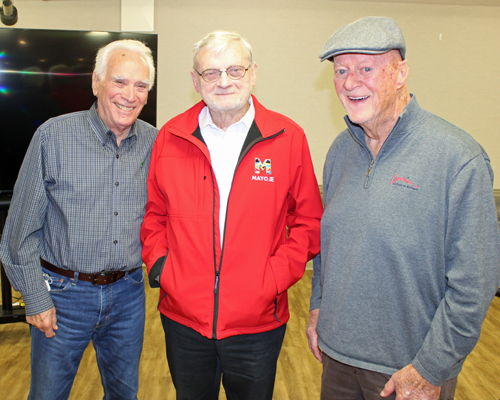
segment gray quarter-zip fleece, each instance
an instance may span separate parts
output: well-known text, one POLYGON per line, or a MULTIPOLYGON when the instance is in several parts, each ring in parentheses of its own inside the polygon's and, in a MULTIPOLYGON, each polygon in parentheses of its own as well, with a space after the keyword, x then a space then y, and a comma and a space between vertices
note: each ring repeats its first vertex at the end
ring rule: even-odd
POLYGON ((317 328, 320 348, 329 356, 348 365, 391 374, 411 363, 431 383, 438 385, 458 374, 467 355, 471 352, 479 337, 482 323, 500 280, 500 237, 492 188, 493 174, 487 153, 472 137, 459 128, 421 108, 413 95, 375 160, 366 144, 363 129, 346 119, 348 128, 335 139, 328 153, 324 169, 324 195, 325 207, 321 229, 321 254, 315 259, 310 310, 320 308, 317 328))

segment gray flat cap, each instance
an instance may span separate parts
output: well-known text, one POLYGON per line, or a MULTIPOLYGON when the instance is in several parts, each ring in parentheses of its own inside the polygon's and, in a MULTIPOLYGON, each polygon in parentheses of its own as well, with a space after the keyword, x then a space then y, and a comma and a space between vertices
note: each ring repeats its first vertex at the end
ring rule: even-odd
POLYGON ((394 49, 398 49, 403 59, 405 60, 406 46, 403 34, 397 22, 393 19, 385 17, 379 17, 369 16, 357 20, 338 29, 329 39, 319 54, 321 61, 328 60, 333 61, 334 56, 347 53, 378 54, 382 54, 394 49))

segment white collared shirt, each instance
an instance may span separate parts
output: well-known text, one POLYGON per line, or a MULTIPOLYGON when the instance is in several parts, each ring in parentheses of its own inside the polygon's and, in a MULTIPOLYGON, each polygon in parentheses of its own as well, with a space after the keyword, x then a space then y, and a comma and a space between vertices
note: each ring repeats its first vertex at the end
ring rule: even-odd
POLYGON ((203 108, 199 115, 199 124, 202 136, 208 148, 210 154, 212 166, 216 179, 218 185, 220 197, 220 207, 219 220, 221 247, 223 243, 226 213, 229 194, 231 189, 233 179, 235 170, 242 147, 255 116, 255 110, 251 97, 249 101, 250 107, 245 115, 237 122, 231 125, 224 131, 215 125, 213 121, 207 106, 203 108))

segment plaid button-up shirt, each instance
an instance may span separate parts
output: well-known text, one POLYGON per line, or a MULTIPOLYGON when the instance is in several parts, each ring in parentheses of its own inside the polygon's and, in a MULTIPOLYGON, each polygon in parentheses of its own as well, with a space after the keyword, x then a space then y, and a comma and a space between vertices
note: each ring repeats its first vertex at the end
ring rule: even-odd
POLYGON ((128 136, 117 146, 115 136, 98 116, 96 102, 90 110, 64 115, 51 119, 39 127, 34 135, 26 155, 17 180, 0 246, 0 257, 12 286, 22 293, 27 315, 39 314, 53 306, 43 278, 40 257, 61 268, 86 273, 94 273, 102 271, 127 270, 142 266, 140 235, 140 230, 147 200, 147 178, 151 151, 158 129, 138 119, 132 126, 128 136))

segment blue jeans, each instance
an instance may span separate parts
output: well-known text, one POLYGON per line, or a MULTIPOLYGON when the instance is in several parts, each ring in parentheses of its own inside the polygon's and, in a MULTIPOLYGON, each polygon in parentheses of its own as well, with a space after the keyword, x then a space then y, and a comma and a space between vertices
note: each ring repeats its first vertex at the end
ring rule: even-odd
POLYGON ((209 339, 201 335, 197 332, 160 314, 165 334, 168 363, 178 400, 212 400, 214 396, 214 382, 217 386, 219 380, 218 373, 222 370, 222 382, 228 400, 271 400, 273 396, 277 362, 285 334, 286 324, 271 331, 253 334, 238 335, 219 340, 209 339))
POLYGON ((137 399, 139 363, 143 345, 145 314, 144 274, 141 267, 135 271, 114 283, 102 286, 93 286, 90 282, 78 281, 78 273, 71 279, 43 269, 45 279, 51 286, 50 294, 55 305, 58 329, 55 337, 49 339, 39 330, 31 326, 31 385, 28 400, 56 400, 68 398, 83 354, 91 340, 96 352, 96 357, 106 400, 117 399, 137 399))

